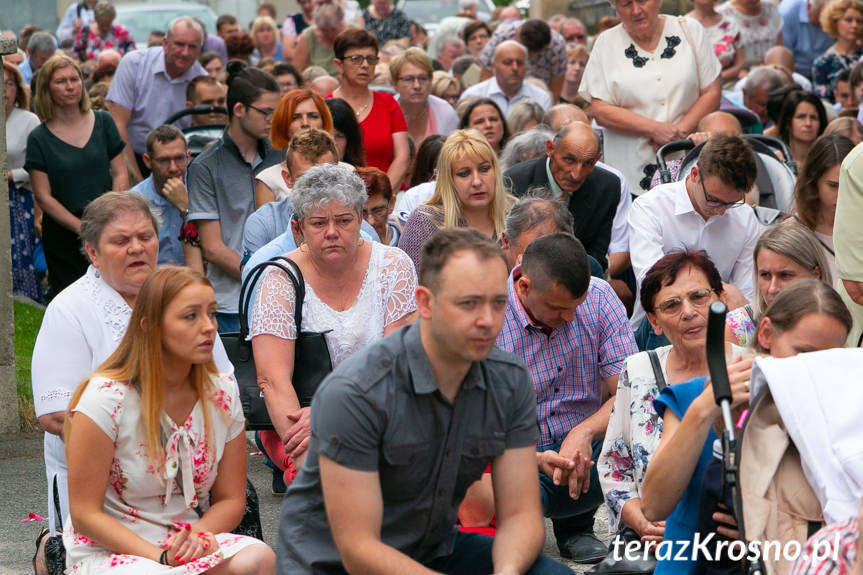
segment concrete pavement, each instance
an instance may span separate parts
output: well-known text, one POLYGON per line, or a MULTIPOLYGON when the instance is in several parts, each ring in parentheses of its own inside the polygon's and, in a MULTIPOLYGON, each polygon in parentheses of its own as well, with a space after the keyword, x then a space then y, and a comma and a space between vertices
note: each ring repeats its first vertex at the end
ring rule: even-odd
MULTIPOLYGON (((0 575, 32 575, 31 561, 34 551, 35 538, 46 522, 40 521, 20 523, 31 512, 47 517, 47 491, 42 451, 42 433, 30 433, 28 434, 0 435, 0 575)), ((271 494, 271 472, 264 464, 261 456, 250 455, 249 460, 249 476, 259 494, 261 518, 265 541, 275 548, 281 500, 271 494)), ((596 533, 604 541, 608 542, 605 506, 597 512, 596 533)), ((553 540, 550 522, 547 521, 545 555, 559 559, 559 554, 553 540)), ((567 562, 578 574, 590 567, 567 562)), ((256 452, 257 448, 250 444, 249 453, 256 452)))

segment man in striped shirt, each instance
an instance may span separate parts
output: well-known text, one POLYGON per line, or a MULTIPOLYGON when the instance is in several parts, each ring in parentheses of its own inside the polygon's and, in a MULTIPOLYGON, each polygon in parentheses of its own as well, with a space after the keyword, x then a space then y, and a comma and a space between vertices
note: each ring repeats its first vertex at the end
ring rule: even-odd
POLYGON ((551 518, 561 555, 582 563, 596 563, 605 557, 607 549, 593 534, 594 513, 603 499, 594 463, 599 453, 613 403, 613 397, 603 403, 603 391, 613 396, 624 359, 638 351, 627 318, 624 306, 607 283, 590 275, 586 251, 580 242, 570 234, 556 233, 540 237, 527 246, 520 265, 514 268, 509 279, 509 297, 503 329, 497 341, 497 346, 518 355, 528 365, 537 393, 537 410, 540 433, 537 454, 544 513, 551 518))

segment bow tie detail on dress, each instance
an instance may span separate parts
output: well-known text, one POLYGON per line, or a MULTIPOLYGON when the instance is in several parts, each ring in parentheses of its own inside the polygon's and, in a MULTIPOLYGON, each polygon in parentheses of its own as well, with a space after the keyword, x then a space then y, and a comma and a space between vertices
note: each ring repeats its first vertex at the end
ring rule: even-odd
POLYGON ((162 422, 164 430, 171 430, 165 449, 165 476, 166 482, 165 505, 169 502, 173 492, 173 487, 179 472, 182 484, 181 488, 187 507, 192 508, 197 507, 198 503, 193 480, 192 455, 195 449, 195 444, 189 429, 185 425, 177 426, 163 413, 162 422))

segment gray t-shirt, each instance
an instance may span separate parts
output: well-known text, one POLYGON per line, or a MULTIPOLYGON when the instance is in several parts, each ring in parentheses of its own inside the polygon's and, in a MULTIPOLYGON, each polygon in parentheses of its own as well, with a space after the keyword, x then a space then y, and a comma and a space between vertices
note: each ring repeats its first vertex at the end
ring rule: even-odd
POLYGON ((538 435, 535 391, 525 364, 516 356, 495 347, 486 360, 472 364, 453 405, 441 394, 421 342, 419 323, 403 328, 348 358, 327 378, 315 394, 311 410, 311 437, 307 458, 288 491, 282 509, 277 557, 279 573, 345 573, 327 521, 322 493, 318 460, 320 453, 347 468, 378 472, 383 499, 382 542, 425 564, 452 552, 456 531, 457 511, 468 487, 479 478, 492 459, 508 449, 535 445, 538 435))
MULTIPOLYGON (((267 140, 259 140, 258 152, 253 165, 246 161, 226 131, 221 138, 202 153, 189 165, 187 176, 187 187, 189 191, 189 220, 220 220, 222 242, 240 256, 242 252, 244 225, 248 216, 255 211, 255 175, 262 170, 280 162, 283 154, 273 149, 267 140)), ((218 304, 218 313, 238 314, 238 302, 241 283, 213 264, 207 266, 207 275, 214 287, 218 304)))

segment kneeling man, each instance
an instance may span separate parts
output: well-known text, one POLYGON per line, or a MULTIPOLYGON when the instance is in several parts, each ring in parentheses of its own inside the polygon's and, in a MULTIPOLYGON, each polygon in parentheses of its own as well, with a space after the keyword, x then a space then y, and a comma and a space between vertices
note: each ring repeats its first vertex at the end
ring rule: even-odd
POLYGON ((440 231, 425 244, 416 295, 419 320, 346 359, 317 390, 311 409, 311 438, 307 459, 287 493, 282 511, 278 548, 278 573, 483 573, 572 573, 568 568, 538 554, 543 546, 544 532, 536 468, 536 397, 528 370, 519 358, 493 347, 503 324, 507 301, 507 265, 498 246, 474 229, 440 231), (456 531, 457 509, 468 488, 491 462, 498 528, 496 538, 456 531))

